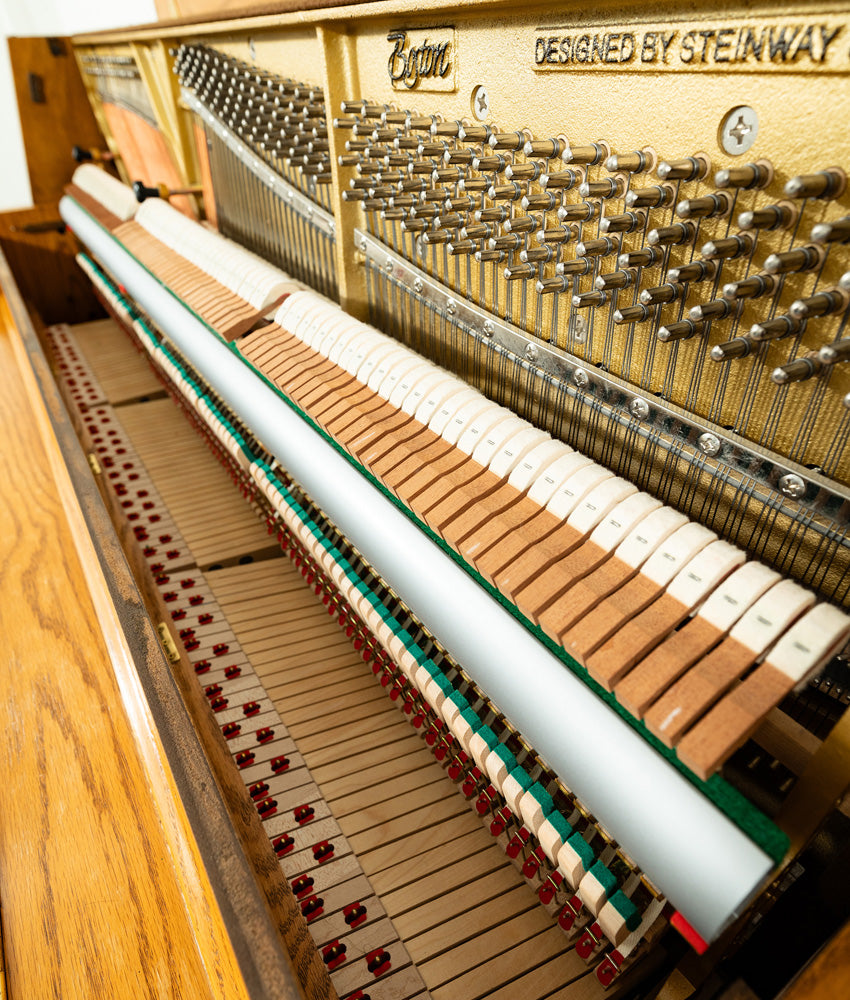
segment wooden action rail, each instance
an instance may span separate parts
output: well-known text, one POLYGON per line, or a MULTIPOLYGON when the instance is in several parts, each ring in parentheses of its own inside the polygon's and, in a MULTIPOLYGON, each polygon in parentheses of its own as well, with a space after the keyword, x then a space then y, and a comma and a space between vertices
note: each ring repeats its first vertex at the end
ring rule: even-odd
MULTIPOLYGON (((371 670, 308 589, 294 564, 270 554, 267 533, 238 495, 205 446, 168 399, 134 402, 151 389, 146 363, 112 324, 91 324, 83 328, 52 331, 64 357, 74 348, 90 368, 90 377, 116 385, 98 405, 85 405, 88 435, 101 436, 100 457, 127 458, 111 483, 121 502, 140 492, 144 495, 124 509, 131 514, 155 497, 157 513, 168 510, 186 547, 160 586, 177 629, 189 622, 202 644, 190 655, 213 659, 212 669, 198 677, 213 699, 272 698, 338 824, 433 995, 447 998, 508 997, 521 987, 524 996, 598 997, 600 987, 585 961, 576 954, 473 814, 445 780, 444 773, 375 680, 371 670), (264 687, 260 696, 238 674, 229 678, 208 651, 220 642, 231 647, 225 662, 251 663, 264 687), (114 380, 113 365, 123 352, 121 380, 114 380), (195 564, 224 563, 229 565, 203 572, 195 564), (97 428, 116 432, 110 439, 93 431, 97 428), (197 627, 202 614, 212 618, 204 628, 197 627), (139 366, 139 381, 133 385, 132 368, 139 366)), ((269 793, 283 803, 284 779, 257 765, 245 771, 246 782, 278 782, 269 793)), ((319 882, 317 891, 332 910, 334 899, 350 890, 319 882)), ((293 884, 305 873, 284 856, 281 860, 293 884)), ((145 557, 152 566, 164 556, 162 545, 145 557)), ((273 836, 281 836, 274 815, 264 823, 273 836)), ((369 988, 372 996, 410 996, 369 988)), ((352 869, 340 859, 341 870, 350 881, 352 869)))

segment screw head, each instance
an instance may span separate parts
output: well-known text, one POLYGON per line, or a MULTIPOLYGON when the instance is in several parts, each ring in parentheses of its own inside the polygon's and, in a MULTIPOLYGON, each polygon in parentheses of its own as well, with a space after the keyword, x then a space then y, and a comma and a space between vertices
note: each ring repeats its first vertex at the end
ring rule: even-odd
POLYGON ((759 129, 759 119, 755 110, 749 106, 739 106, 730 110, 722 120, 719 131, 719 143, 724 151, 731 155, 740 155, 748 151, 754 145, 759 129))
POLYGON ((489 93, 484 85, 478 85, 472 90, 471 101, 471 105, 472 113, 476 120, 483 121, 487 119, 490 115, 489 93))
POLYGON ((641 420, 646 419, 649 415, 649 405, 644 399, 636 398, 631 401, 629 405, 629 411, 633 417, 641 420))
POLYGON ((392 273, 393 267, 393 261, 391 257, 386 257, 384 268, 388 273, 392 273))
POLYGON ((368 248, 368 242, 365 236, 361 238, 359 244, 359 249, 364 252, 366 252, 368 248))
POLYGON ((449 298, 446 303, 446 310, 447 314, 451 316, 455 314, 457 310, 457 304, 454 299, 449 298))
POLYGON ((531 362, 535 362, 538 356, 538 352, 537 347, 533 344, 530 343, 526 346, 524 354, 527 361, 531 362))
POLYGON ((484 321, 482 329, 485 336, 491 338, 494 334, 494 325, 492 321, 488 319, 484 321))
POLYGON ((719 452, 721 447, 721 443, 718 437, 712 433, 706 432, 700 436, 697 443, 700 451, 709 456, 716 456, 719 452))
POLYGON ((415 293, 421 293, 423 288, 423 283, 422 279, 417 277, 414 281, 413 286, 415 293))
POLYGON ((573 380, 576 386, 580 388, 586 388, 589 384, 590 380, 587 372, 579 368, 574 371, 573 380))
POLYGON ((587 333, 587 323, 583 316, 577 314, 574 319, 574 334, 576 342, 581 343, 585 341, 587 333))
POLYGON ((786 474, 780 478, 778 483, 780 491, 786 496, 793 499, 799 499, 805 497, 806 487, 805 481, 798 474, 786 474))

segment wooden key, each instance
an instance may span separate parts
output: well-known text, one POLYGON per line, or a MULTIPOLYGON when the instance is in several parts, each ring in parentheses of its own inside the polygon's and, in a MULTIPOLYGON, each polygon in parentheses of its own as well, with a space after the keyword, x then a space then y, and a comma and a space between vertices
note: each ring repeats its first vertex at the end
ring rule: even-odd
POLYGON ((550 528, 541 536, 538 528, 543 526, 540 518, 536 518, 535 533, 540 540, 517 551, 512 539, 505 545, 496 546, 501 553, 501 568, 492 573, 495 586, 507 597, 511 599, 556 560, 562 558, 582 541, 581 534, 568 523, 567 518, 590 491, 605 480, 614 478, 612 472, 592 462, 583 467, 559 487, 547 504, 544 510, 546 517, 541 520, 550 528))
POLYGON ((686 517, 668 507, 661 507, 647 515, 627 536, 615 551, 613 556, 568 590, 556 603, 563 615, 562 625, 553 625, 553 630, 557 629, 559 641, 570 651, 573 629, 581 630, 582 624, 610 595, 617 594, 634 576, 647 559, 674 534, 688 524, 686 517))
POLYGON ((681 760, 705 781, 748 738, 769 711, 779 704, 781 700, 842 648, 850 634, 850 618, 831 605, 819 604, 810 610, 781 637, 764 662, 758 666, 687 733, 677 746, 677 752, 681 760))
POLYGON ((633 484, 618 477, 610 477, 603 480, 586 494, 570 514, 562 528, 554 532, 546 544, 552 545, 564 543, 560 558, 513 595, 515 602, 522 612, 534 622, 541 609, 549 603, 550 598, 545 586, 540 586, 541 579, 552 566, 570 564, 572 553, 584 543, 609 512, 627 497, 637 492, 633 484))
POLYGON ((644 493, 634 493, 616 505, 593 531, 588 539, 572 552, 569 559, 556 562, 538 578, 538 593, 545 603, 532 611, 538 623, 556 642, 563 625, 564 613, 560 600, 575 584, 599 567, 613 552, 642 519, 661 507, 661 502, 644 493))
POLYGON ((814 603, 814 595, 790 581, 781 581, 769 589, 745 612, 726 638, 693 666, 663 694, 646 714, 645 722, 652 731, 669 746, 675 745, 687 729, 696 722, 798 617, 814 603))
MULTIPOLYGON (((707 545, 686 563, 652 604, 627 622, 600 647, 587 661, 588 671, 608 691, 623 678, 639 660, 667 637, 708 594, 739 565, 745 561, 744 552, 725 542, 715 541, 707 545)), ((648 576, 652 574, 653 564, 648 562, 643 573, 648 576)))
POLYGON ((744 564, 713 590, 698 612, 683 628, 672 634, 645 657, 614 689, 619 702, 638 718, 642 717, 648 706, 662 695, 664 691, 720 641, 751 604, 780 579, 778 574, 759 563, 752 562, 744 564))

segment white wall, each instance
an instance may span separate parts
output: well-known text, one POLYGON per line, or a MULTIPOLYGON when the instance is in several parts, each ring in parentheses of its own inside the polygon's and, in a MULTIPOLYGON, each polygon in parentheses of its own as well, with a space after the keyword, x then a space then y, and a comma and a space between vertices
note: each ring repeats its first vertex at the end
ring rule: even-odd
POLYGON ((32 202, 6 39, 11 36, 58 36, 151 22, 157 19, 153 0, 43 0, 0 0, 0 133, 4 138, 2 181, 0 185, 0 211, 30 206, 32 202))

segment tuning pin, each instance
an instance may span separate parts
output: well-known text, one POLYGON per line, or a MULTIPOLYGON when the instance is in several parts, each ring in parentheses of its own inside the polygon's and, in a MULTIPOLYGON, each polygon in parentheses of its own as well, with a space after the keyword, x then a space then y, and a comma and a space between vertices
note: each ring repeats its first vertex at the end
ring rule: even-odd
POLYGON ((593 165, 599 163, 609 155, 609 149, 605 144, 599 143, 592 143, 584 146, 570 146, 568 143, 562 154, 562 159, 565 164, 578 164, 593 165))
POLYGON ((559 262, 555 268, 556 274, 564 276, 569 275, 583 275, 591 272, 593 268, 593 258, 581 257, 570 261, 559 262))
POLYGON ((503 234, 491 238, 488 242, 488 248, 492 250, 507 251, 518 250, 523 244, 523 238, 517 234, 503 234))
POLYGON ((728 283, 723 286, 722 295, 727 298, 734 299, 745 299, 758 297, 764 294, 768 294, 775 290, 778 281, 770 274, 757 274, 737 281, 728 283))
POLYGON ((559 260, 561 252, 561 246, 550 244, 547 245, 529 248, 521 250, 519 256, 521 262, 526 263, 544 264, 559 260))
POLYGON ((506 133, 494 133, 489 138, 488 143, 492 149, 518 150, 524 147, 525 143, 531 138, 525 132, 519 131, 506 133))
POLYGON ((643 189, 633 189, 626 193, 625 204, 627 208, 647 208, 662 207, 671 203, 675 195, 675 189, 669 185, 656 185, 643 189))
POLYGON ((537 268, 533 265, 529 263, 522 263, 518 265, 512 265, 505 268, 503 272, 505 279, 509 281, 520 280, 526 280, 537 275, 537 268))
POLYGON ((541 211, 546 212, 555 210, 560 205, 560 199, 552 193, 545 192, 534 194, 526 195, 522 198, 520 203, 521 207, 524 211, 541 211))
POLYGON ((608 157, 605 163, 605 168, 610 172, 640 173, 646 171, 652 170, 655 165, 655 156, 649 149, 622 154, 614 154, 608 157))
POLYGON ((801 321, 788 315, 782 315, 753 325, 749 332, 749 337, 753 340, 760 343, 784 338, 788 336, 795 335, 801 331, 803 325, 801 321))
POLYGON ((567 145, 565 138, 560 137, 544 140, 532 140, 525 143, 523 151, 526 156, 532 156, 541 157, 549 159, 554 158, 561 157, 567 145))
POLYGON ((819 360, 825 365, 829 365, 843 361, 850 360, 850 339, 843 339, 828 344, 821 347, 818 353, 819 360))
POLYGON ((594 282, 594 287, 599 290, 621 289, 633 285, 637 277, 637 272, 630 270, 617 270, 605 274, 601 274, 597 276, 594 282))
POLYGON ((667 274, 668 280, 674 283, 680 283, 684 282, 695 283, 714 278, 717 272, 717 266, 712 260, 697 260, 676 268, 671 268, 667 274))
POLYGON ((785 185, 784 192, 787 197, 796 199, 805 198, 813 198, 820 199, 837 197, 843 192, 846 182, 846 176, 841 168, 829 168, 818 173, 798 176, 791 179, 785 185))
POLYGON ((676 214, 682 219, 703 218, 722 218, 729 214, 732 207, 732 199, 726 192, 719 192, 705 196, 691 199, 686 199, 679 202, 676 207, 676 214))
POLYGON ((647 241, 650 246, 680 245, 692 242, 696 235, 696 229, 691 222, 683 222, 651 230, 648 234, 647 241))
POLYGON ((703 333, 703 323, 687 319, 660 327, 656 335, 658 340, 665 343, 673 341, 686 340, 703 333))
POLYGON ((738 311, 742 307, 737 300, 718 298, 692 307, 688 313, 688 318, 695 321, 714 320, 722 319, 738 311))
POLYGON ((820 247, 808 245, 770 255, 765 261, 764 268, 770 274, 783 274, 791 272, 802 272, 810 270, 818 266, 822 259, 822 251, 820 247))
POLYGON ((563 226, 542 229, 536 236, 538 242, 544 244, 564 244, 569 242, 576 234, 576 230, 571 227, 563 226))
POLYGON ((475 252, 474 257, 477 262, 492 262, 499 263, 504 261, 507 255, 503 251, 485 248, 475 252))
POLYGON ((538 162, 518 164, 512 164, 506 167, 505 174, 507 180, 535 180, 543 173, 543 166, 538 162))
POLYGON ((764 188, 772 182, 774 172, 772 166, 766 159, 757 162, 719 170, 715 175, 714 181, 717 188, 756 189, 764 188))
POLYGON ((604 199, 620 197, 624 189, 624 180, 620 177, 613 177, 595 181, 584 181, 579 187, 578 194, 583 198, 597 198, 604 199))
POLYGON ((423 233, 422 238, 423 242, 428 245, 439 244, 448 244, 451 240, 451 233, 445 230, 430 230, 423 233))
POLYGON ((430 131, 432 135, 453 138, 459 137, 463 124, 459 121, 435 121, 431 123, 430 131))
POLYGON ((505 232, 528 233, 534 232, 542 227, 542 220, 538 217, 527 215, 507 219, 504 223, 505 232))
POLYGON ((600 221, 599 226, 600 233, 616 232, 627 233, 632 232, 642 227, 646 221, 646 216, 642 213, 637 213, 629 212, 620 214, 603 217, 600 221))
POLYGON ((710 161, 702 153, 695 156, 673 161, 663 161, 659 164, 656 173, 661 180, 675 180, 690 181, 704 179, 710 170, 710 161))
POLYGON ((734 236, 707 242, 702 246, 701 251, 703 257, 709 260, 726 259, 732 259, 749 254, 753 250, 754 240, 749 234, 739 234, 734 236))
POLYGON ((850 216, 846 216, 841 219, 825 223, 820 223, 814 226, 811 233, 811 239, 815 242, 823 244, 836 242, 841 243, 850 241, 850 216))
POLYGON ((619 308, 614 312, 613 317, 615 324, 636 323, 647 321, 653 315, 654 311, 649 307, 639 304, 619 308))
POLYGON ((558 276, 540 279, 536 283, 535 288, 537 293, 542 295, 560 293, 566 291, 569 287, 571 282, 566 276, 558 276))
POLYGON ((601 208, 599 204, 583 203, 560 207, 557 212, 558 221, 565 222, 577 222, 590 221, 601 214, 601 208))
POLYGON ((710 355, 711 359, 717 362, 727 362, 736 359, 748 356, 752 351, 754 346, 753 342, 746 336, 742 336, 716 345, 711 348, 710 355))
POLYGON ((788 310, 790 315, 801 320, 835 313, 846 309, 848 302, 848 297, 845 292, 833 289, 811 295, 811 297, 794 301, 788 310))
POLYGON ((509 162, 505 157, 499 154, 483 155, 474 156, 471 163, 473 169, 477 171, 493 171, 500 173, 505 170, 509 162))
POLYGON ((664 253, 658 246, 650 246, 621 254, 618 259, 618 266, 622 268, 637 267, 651 267, 661 263, 664 258, 664 253))
POLYGON ((139 204, 150 198, 157 198, 168 199, 174 196, 194 194, 198 194, 202 192, 202 186, 196 185, 171 189, 161 183, 155 186, 147 186, 141 180, 133 182, 132 189, 134 194, 139 204))
POLYGON ((456 149, 454 150, 446 150, 443 155, 444 162, 451 165, 463 164, 469 166, 471 166, 475 157, 474 151, 470 149, 456 149))
POLYGON ((611 254, 618 254, 620 250, 620 240, 606 237, 605 238, 583 241, 578 243, 576 249, 577 256, 586 257, 596 257, 607 256, 611 254))
POLYGON ((770 377, 772 381, 778 385, 784 385, 794 382, 804 381, 819 374, 824 366, 816 354, 813 353, 796 359, 774 369, 770 377))
POLYGON ((762 230, 771 230, 791 227, 798 214, 797 209, 789 203, 781 202, 780 203, 753 210, 740 213, 737 220, 739 227, 743 230, 757 229, 762 230))
POLYGON ((489 126, 483 125, 462 124, 458 134, 459 141, 468 142, 472 142, 487 143, 492 134, 492 130, 489 126))
POLYGON ((500 185, 491 185, 487 193, 489 198, 496 201, 503 200, 514 201, 518 200, 524 193, 519 184, 515 183, 500 185))
POLYGON ((642 305, 656 305, 660 303, 668 303, 683 298, 686 293, 686 287, 683 285, 666 283, 659 286, 645 289, 640 293, 639 300, 642 305))
POLYGON ((570 189, 583 181, 583 174, 579 171, 567 169, 556 173, 545 173, 541 175, 539 182, 540 186, 546 190, 555 189, 561 189, 565 190, 570 189))
POLYGON ((595 290, 578 294, 574 294, 571 300, 573 308, 577 309, 594 307, 606 305, 610 297, 607 292, 599 290, 595 290))

